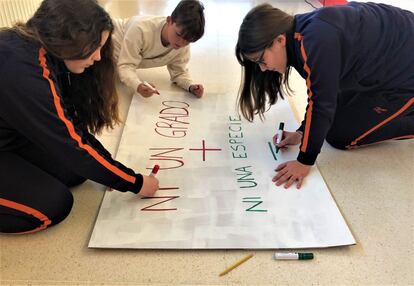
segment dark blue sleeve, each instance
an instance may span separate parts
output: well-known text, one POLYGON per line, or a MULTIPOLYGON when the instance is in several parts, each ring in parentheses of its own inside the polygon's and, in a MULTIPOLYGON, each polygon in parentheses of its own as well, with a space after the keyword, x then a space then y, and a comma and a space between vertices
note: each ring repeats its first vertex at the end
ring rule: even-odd
POLYGON ((313 165, 320 151, 329 129, 333 122, 336 109, 341 65, 341 49, 340 34, 335 27, 319 19, 315 19, 300 32, 295 34, 295 39, 300 41, 301 56, 304 64, 303 68, 305 72, 308 97, 308 103, 304 119, 299 129, 303 134, 300 150, 297 160, 302 163, 308 165, 313 165))
POLYGON ((7 72, 2 73, 1 86, 1 101, 0 112, 3 119, 12 128, 35 144, 44 148, 59 162, 64 162, 71 167, 73 172, 81 176, 121 191, 130 191, 137 194, 142 187, 143 179, 142 175, 125 166, 111 157, 111 155, 93 135, 76 127, 68 116, 57 84, 45 56, 39 52, 39 63, 27 59, 5 63, 7 72))

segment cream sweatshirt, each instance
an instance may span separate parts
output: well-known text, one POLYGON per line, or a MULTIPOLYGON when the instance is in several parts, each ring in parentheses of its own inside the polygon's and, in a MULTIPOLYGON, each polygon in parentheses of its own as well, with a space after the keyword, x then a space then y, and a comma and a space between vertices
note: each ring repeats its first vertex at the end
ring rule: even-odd
POLYGON ((171 81, 175 83, 187 91, 192 83, 187 66, 190 58, 190 45, 176 50, 170 46, 164 47, 161 41, 161 32, 163 27, 166 23, 166 17, 152 16, 135 16, 128 19, 118 19, 114 20, 115 29, 112 37, 114 48, 114 55, 121 81, 136 91, 139 84, 144 81, 138 76, 137 69, 143 69, 164 66, 166 65, 170 75, 171 81))

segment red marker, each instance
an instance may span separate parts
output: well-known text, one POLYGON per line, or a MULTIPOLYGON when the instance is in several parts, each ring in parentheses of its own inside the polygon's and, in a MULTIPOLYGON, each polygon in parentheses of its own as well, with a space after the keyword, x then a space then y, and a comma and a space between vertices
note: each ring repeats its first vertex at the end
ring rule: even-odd
POLYGON ((160 168, 160 166, 158 165, 154 165, 154 166, 149 176, 155 176, 159 170, 160 168))

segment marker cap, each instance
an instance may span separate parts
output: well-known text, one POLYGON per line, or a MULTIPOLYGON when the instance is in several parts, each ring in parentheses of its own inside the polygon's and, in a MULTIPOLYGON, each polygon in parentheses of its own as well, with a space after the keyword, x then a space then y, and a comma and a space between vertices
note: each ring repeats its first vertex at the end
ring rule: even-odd
POLYGON ((160 168, 160 166, 158 165, 154 165, 153 169, 152 170, 151 174, 155 174, 153 175, 157 174, 160 168))
POLYGON ((299 254, 299 258, 297 259, 302 260, 309 260, 314 258, 314 257, 313 253, 299 253, 298 256, 299 254))

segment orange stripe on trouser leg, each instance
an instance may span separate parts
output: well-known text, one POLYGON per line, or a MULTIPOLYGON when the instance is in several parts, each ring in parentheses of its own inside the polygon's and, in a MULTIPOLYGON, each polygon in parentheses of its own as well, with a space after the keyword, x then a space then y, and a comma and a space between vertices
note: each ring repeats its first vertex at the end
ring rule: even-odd
POLYGON ((13 209, 17 210, 24 213, 32 216, 38 219, 38 220, 42 222, 42 225, 35 229, 30 231, 22 232, 17 233, 19 234, 31 233, 34 232, 39 231, 44 229, 51 224, 51 220, 45 215, 39 211, 37 210, 22 204, 8 200, 0 198, 0 205, 13 209))
POLYGON ((349 146, 346 147, 351 148, 357 144, 358 142, 359 141, 367 136, 371 133, 378 129, 387 123, 392 120, 403 112, 407 109, 412 105, 414 104, 414 98, 412 98, 399 110, 391 116, 386 119, 370 129, 360 136, 353 141, 351 143, 349 146))

